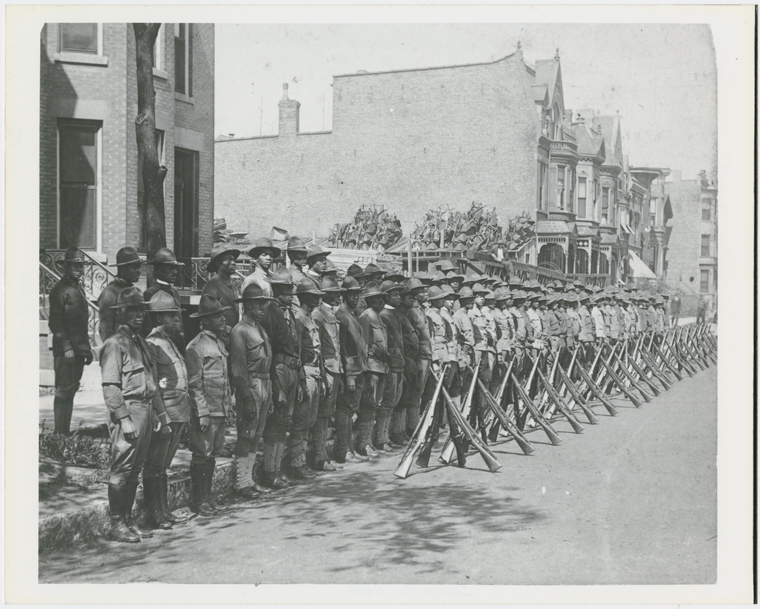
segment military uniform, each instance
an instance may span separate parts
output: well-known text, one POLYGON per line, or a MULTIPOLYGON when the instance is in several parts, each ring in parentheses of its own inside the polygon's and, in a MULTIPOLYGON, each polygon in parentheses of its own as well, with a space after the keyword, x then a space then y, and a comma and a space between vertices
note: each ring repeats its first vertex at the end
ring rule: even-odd
POLYGON ((418 334, 411 320, 405 311, 400 308, 398 316, 402 332, 404 365, 403 383, 401 389, 401 396, 393 415, 396 425, 392 421, 391 441, 397 444, 405 444, 405 436, 411 436, 416 428, 419 417, 419 410, 414 408, 414 396, 420 391, 417 387, 420 381, 420 373, 418 363, 420 350, 418 334))
MULTIPOLYGON (((372 429, 375 419, 376 411, 382 407, 382 402, 388 369, 388 334, 385 326, 379 314, 369 306, 360 316, 359 321, 367 345, 368 361, 368 367, 365 388, 360 405, 357 422, 359 426, 356 452, 363 455, 371 441, 372 429)), ((375 297, 381 294, 378 287, 378 292, 375 297)))
POLYGON ((323 302, 313 313, 312 316, 319 330, 321 350, 325 371, 324 381, 325 385, 325 391, 319 402, 317 421, 311 430, 311 441, 313 448, 315 469, 322 469, 329 460, 326 450, 326 441, 330 418, 334 416, 338 396, 342 390, 342 376, 343 370, 341 354, 340 333, 340 325, 335 315, 333 307, 323 302))
POLYGON ((417 381, 414 386, 414 392, 410 394, 410 401, 407 412, 407 431, 415 428, 419 419, 422 396, 427 380, 432 359, 432 345, 427 320, 424 309, 418 302, 415 305, 405 311, 415 330, 419 341, 419 354, 416 361, 417 369, 417 381))
POLYGON ((404 383, 405 360, 404 355, 404 342, 402 312, 397 308, 385 303, 383 310, 380 313, 380 317, 385 326, 388 338, 388 368, 381 408, 377 416, 377 424, 380 428, 373 439, 375 446, 379 448, 387 444, 391 441, 389 434, 390 425, 394 423, 394 433, 398 426, 398 417, 395 413, 401 399, 404 383), (396 420, 392 420, 395 415, 396 420))
POLYGON ((119 295, 126 288, 133 287, 132 283, 120 277, 116 277, 100 293, 97 303, 99 311, 98 320, 98 329, 101 340, 104 342, 117 331, 120 325, 120 320, 116 305, 119 295))
POLYGON ((223 277, 217 274, 208 281, 204 287, 202 295, 206 294, 214 297, 225 307, 231 307, 223 313, 227 326, 231 331, 237 324, 240 320, 240 309, 238 304, 240 300, 240 293, 234 282, 229 278, 223 277))
MULTIPOLYGON (((180 296, 178 290, 172 285, 157 279, 144 293, 145 302, 149 302, 156 292, 162 291, 172 296, 178 309, 180 308, 180 296)), ((170 338, 175 345, 179 349, 180 353, 184 353, 186 344, 184 330, 184 322, 181 321, 179 330, 173 333, 170 338)), ((147 337, 154 327, 153 319, 147 314, 144 319, 143 330, 143 335, 147 337)))

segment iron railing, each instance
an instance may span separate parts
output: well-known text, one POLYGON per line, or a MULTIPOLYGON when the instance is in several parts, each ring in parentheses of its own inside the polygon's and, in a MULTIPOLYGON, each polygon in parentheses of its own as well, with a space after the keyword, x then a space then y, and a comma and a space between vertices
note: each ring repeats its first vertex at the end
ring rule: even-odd
MULTIPOLYGON (((82 279, 82 284, 86 293, 92 295, 96 300, 100 293, 116 276, 113 272, 85 251, 80 250, 85 258, 84 271, 82 279)), ((45 250, 40 253, 40 263, 48 269, 57 273, 61 277, 64 272, 63 259, 64 261, 65 250, 45 250)))

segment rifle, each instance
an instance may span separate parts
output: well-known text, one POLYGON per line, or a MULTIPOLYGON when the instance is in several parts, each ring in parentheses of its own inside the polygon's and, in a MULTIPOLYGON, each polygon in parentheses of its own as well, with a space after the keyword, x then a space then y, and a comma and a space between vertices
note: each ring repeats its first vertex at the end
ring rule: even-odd
POLYGON ((559 358, 555 357, 549 377, 552 381, 548 383, 545 374, 538 367, 539 376, 544 387, 544 390, 547 401, 553 403, 550 407, 542 409, 540 404, 539 409, 547 419, 551 419, 555 407, 559 407, 553 398, 550 393, 549 387, 547 387, 547 382, 550 386, 554 381, 556 369, 558 365, 559 358))
POLYGON ((567 372, 565 372, 561 365, 558 367, 560 378, 563 382, 563 386, 569 391, 575 403, 582 409, 590 424, 598 424, 599 420, 588 406, 583 400, 580 395, 577 388, 572 381, 569 375, 575 361, 575 353, 567 372))
POLYGON ((440 420, 436 416, 437 403, 444 378, 445 379, 449 364, 445 363, 441 369, 440 380, 437 382, 435 391, 432 398, 432 407, 434 411, 432 425, 428 428, 425 442, 416 462, 419 467, 428 467, 431 453, 438 435, 438 429, 440 426, 440 420))
POLYGON ((640 383, 636 380, 628 369, 623 362, 619 355, 616 352, 615 357, 619 367, 625 378, 629 380, 631 386, 638 390, 641 395, 646 402, 649 402, 653 399, 651 395, 649 395, 640 383))
POLYGON ((611 416, 616 416, 618 413, 617 409, 612 405, 603 392, 594 382, 589 373, 580 365, 578 369, 581 375, 588 386, 592 395, 596 396, 608 411, 611 416))
POLYGON ((629 357, 628 362, 633 366, 634 370, 638 375, 641 381, 647 384, 655 395, 656 396, 661 395, 661 391, 656 385, 653 380, 649 378, 646 373, 636 361, 634 357, 629 357))
POLYGON ((689 376, 693 377, 696 372, 685 360, 678 351, 677 346, 677 335, 680 331, 680 326, 671 337, 669 342, 664 343, 668 350, 666 353, 662 350, 667 355, 671 355, 680 368, 686 371, 689 376))
POLYGON ((683 380, 683 377, 676 366, 670 361, 662 351, 660 347, 655 343, 653 343, 653 347, 655 351, 658 355, 663 363, 674 375, 679 381, 683 380))
MULTIPOLYGON (((638 399, 622 381, 619 376, 615 373, 610 364, 602 358, 600 360, 603 366, 609 375, 613 383, 617 385, 620 389, 637 408, 641 407, 641 403, 638 399)), ((613 349, 612 355, 614 356, 615 350, 613 349)))
MULTIPOLYGON (((485 462, 491 472, 495 472, 502 467, 491 451, 488 448, 480 439, 467 421, 462 412, 459 411, 453 403, 446 389, 443 387, 443 394, 446 406, 459 427, 467 437, 469 441, 481 455, 485 462)), ((435 378, 435 372, 431 372, 435 378)))
POLYGON ((645 367, 649 369, 655 377, 656 377, 666 390, 669 390, 672 386, 670 381, 661 370, 658 369, 653 363, 648 353, 642 350, 640 354, 643 364, 642 368, 645 367))
MULTIPOLYGON (((470 411, 475 388, 477 380, 477 376, 482 360, 477 365, 470 386, 468 393, 463 404, 461 414, 466 419, 470 411)), ((439 460, 447 465, 451 462, 455 447, 453 443, 453 439, 449 436, 444 444, 439 460)), ((468 448, 464 445, 463 449, 466 453, 468 448)))
POLYGON ((523 451, 525 455, 531 454, 535 449, 523 434, 515 427, 501 408, 496 400, 484 385, 480 379, 478 379, 478 386, 485 397, 488 404, 499 422, 509 433, 515 440, 523 451))
POLYGON ((561 439, 552 427, 536 409, 526 391, 518 382, 513 371, 511 374, 514 384, 515 383, 521 398, 522 398, 526 408, 546 434, 552 444, 556 446, 561 444, 561 439))
POLYGON ((435 401, 443 383, 443 374, 437 384, 434 396, 435 399, 428 404, 409 443, 400 463, 394 473, 396 477, 403 479, 407 477, 410 470, 414 456, 422 445, 423 439, 427 434, 432 422, 435 405, 435 401))
MULTIPOLYGON (((538 370, 539 378, 549 394, 550 398, 554 404, 561 413, 568 421, 574 429, 575 433, 579 434, 583 432, 584 428, 580 422, 568 411, 564 403, 539 367, 538 370)), ((555 363, 558 358, 555 357, 555 363)))
MULTIPOLYGON (((496 396, 493 396, 501 411, 502 410, 501 406, 506 385, 509 379, 509 375, 514 365, 514 358, 513 356, 507 367, 507 369, 500 385, 496 396)), ((500 422, 497 415, 497 418, 488 434, 489 441, 494 442, 498 439, 498 437, 500 422)))
MULTIPOLYGON (((525 385, 523 386, 528 396, 530 389, 534 376, 539 363, 539 358, 537 357, 535 361, 530 374, 525 385)), ((525 425, 529 424, 530 416, 530 411, 524 409, 524 415, 523 426, 517 426, 524 430, 525 425)), ((523 356, 531 359, 526 350, 523 356)), ((513 373, 511 378, 516 379, 513 373)), ((519 389, 517 394, 520 394, 519 389)))

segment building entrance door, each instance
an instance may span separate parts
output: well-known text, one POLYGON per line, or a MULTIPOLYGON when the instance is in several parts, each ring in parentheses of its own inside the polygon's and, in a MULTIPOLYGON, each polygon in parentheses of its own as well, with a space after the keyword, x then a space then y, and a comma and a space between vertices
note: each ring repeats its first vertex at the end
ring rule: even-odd
POLYGON ((199 185, 198 162, 198 152, 175 148, 174 209, 174 250, 178 259, 189 263, 188 259, 197 256, 198 240, 198 197, 199 185))

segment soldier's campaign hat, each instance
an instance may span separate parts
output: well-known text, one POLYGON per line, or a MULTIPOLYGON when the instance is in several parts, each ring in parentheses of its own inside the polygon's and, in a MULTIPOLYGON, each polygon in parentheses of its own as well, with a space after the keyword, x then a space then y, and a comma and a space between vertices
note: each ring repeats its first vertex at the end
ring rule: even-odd
POLYGON ((338 272, 338 268, 334 264, 332 261, 326 259, 322 261, 317 261, 311 269, 318 273, 322 276, 337 276, 338 272), (317 265, 320 265, 320 270, 317 270, 317 265))
POLYGON ((458 296, 459 295, 460 300, 465 299, 474 299, 475 296, 472 289, 467 286, 465 286, 460 289, 458 296))
MULTIPOLYGON (((342 291, 360 291, 363 289, 358 282, 354 277, 348 276, 343 280, 342 291)), ((329 279, 329 277, 326 277, 325 280, 329 279)))
POLYGON ((351 264, 347 270, 346 275, 351 277, 358 278, 362 278, 366 277, 363 269, 359 265, 354 263, 355 264, 351 264))
POLYGON ((377 282, 371 281, 364 288, 363 296, 365 300, 371 298, 384 295, 384 293, 380 286, 377 282))
POLYGON ((394 281, 386 279, 381 283, 381 289, 384 294, 387 294, 394 290, 402 290, 402 286, 394 281))
POLYGON ((418 273, 414 276, 424 285, 427 286, 431 285, 432 281, 432 277, 430 273, 428 272, 424 272, 422 273, 418 273))
POLYGON ((470 275, 466 275, 463 281, 461 282, 463 286, 469 286, 473 285, 478 282, 479 276, 480 278, 479 274, 475 273, 470 275))
POLYGON ((525 300, 527 295, 524 291, 520 290, 516 290, 512 292, 511 296, 513 300, 525 300))
POLYGON ((459 299, 459 294, 456 293, 451 286, 447 285, 442 285, 441 289, 444 294, 444 299, 450 299, 455 300, 459 299))
POLYGON ((256 259, 264 252, 269 251, 273 259, 281 256, 282 252, 280 249, 274 246, 272 240, 267 237, 264 237, 257 239, 253 246, 249 251, 248 254, 251 258, 256 259))
POLYGON ((162 264, 172 266, 184 266, 184 263, 178 262, 174 253, 171 249, 167 248, 160 248, 155 254, 152 261, 148 263, 152 265, 162 264))
POLYGON ((446 298, 446 294, 440 287, 436 286, 432 286, 429 290, 428 295, 428 301, 435 301, 440 300, 446 298))
POLYGON ((465 280, 465 276, 459 273, 455 270, 451 270, 451 271, 446 272, 446 281, 458 280, 461 282, 460 283, 465 280))
POLYGON ((385 274, 384 280, 388 280, 392 282, 400 282, 405 280, 406 278, 401 272, 391 271, 385 274))
POLYGON ((340 287, 337 277, 330 275, 325 275, 321 280, 319 285, 319 289, 323 292, 335 292, 339 293, 343 291, 343 288, 340 287))
POLYGON ((324 294, 313 280, 307 277, 303 277, 297 286, 296 291, 297 295, 306 294, 310 294, 320 296, 324 294))
POLYGON ((369 263, 364 270, 366 276, 385 275, 385 271, 375 264, 373 263, 369 263))
POLYGON ((434 271, 428 273, 430 278, 430 280, 433 285, 438 284, 440 285, 447 278, 443 272, 436 270, 432 270, 434 271))
POLYGON ((493 276, 484 275, 483 274, 481 283, 485 285, 491 284, 495 284, 499 281, 499 277, 493 276))
POLYGON ((296 236, 292 236, 288 239, 287 248, 287 252, 301 252, 306 253, 307 249, 304 242, 300 237, 296 236))
POLYGON ((118 250, 116 257, 116 264, 111 266, 123 266, 136 263, 141 263, 139 255, 136 249, 132 247, 125 247, 118 250))
POLYGON ((482 294, 483 295, 487 294, 489 291, 483 284, 479 283, 475 283, 472 287, 472 292, 476 295, 482 294))
POLYGON ((323 259, 327 258, 331 252, 330 250, 324 250, 319 246, 315 244, 310 244, 307 248, 307 264, 311 265, 314 264, 315 260, 322 258, 323 259))
POLYGON ((450 271, 455 271, 456 267, 450 260, 446 259, 438 263, 438 270, 444 273, 448 273, 450 271))
POLYGON ((586 292, 578 294, 578 301, 581 302, 589 301, 590 297, 586 292))
POLYGON ((242 302, 248 300, 263 300, 272 301, 274 299, 266 294, 261 286, 254 282, 247 285, 242 294, 242 298, 236 299, 236 302, 242 302))
POLYGON ((145 303, 142 291, 138 287, 131 286, 122 290, 119 294, 117 300, 116 305, 109 308, 116 309, 130 307, 144 307, 146 303, 145 303))
POLYGON ((277 286, 281 288, 288 288, 295 289, 295 286, 293 282, 291 273, 289 269, 283 266, 281 266, 270 275, 270 282, 273 286, 277 286))
POLYGON ((148 309, 152 312, 180 312, 181 310, 174 298, 171 294, 162 290, 158 290, 150 299, 147 304, 148 309))
POLYGON ((83 253, 75 246, 71 246, 65 251, 63 261, 65 263, 84 263, 85 261, 83 253))
POLYGON ((421 290, 426 288, 425 284, 416 277, 414 277, 404 284, 402 291, 402 294, 406 294, 414 291, 421 290))
POLYGON ((207 266, 207 271, 210 273, 216 272, 224 257, 231 254, 236 259, 238 258, 241 252, 239 249, 231 247, 221 243, 215 245, 212 251, 210 260, 207 266))
POLYGON ((496 301, 496 293, 492 291, 490 291, 485 294, 484 299, 487 301, 496 301))
POLYGON ((506 301, 513 297, 513 294, 506 288, 499 288, 496 293, 496 302, 506 301))
POLYGON ((214 315, 232 308, 229 306, 222 306, 221 302, 214 297, 208 294, 203 294, 201 297, 197 312, 189 316, 192 318, 200 318, 214 315))

